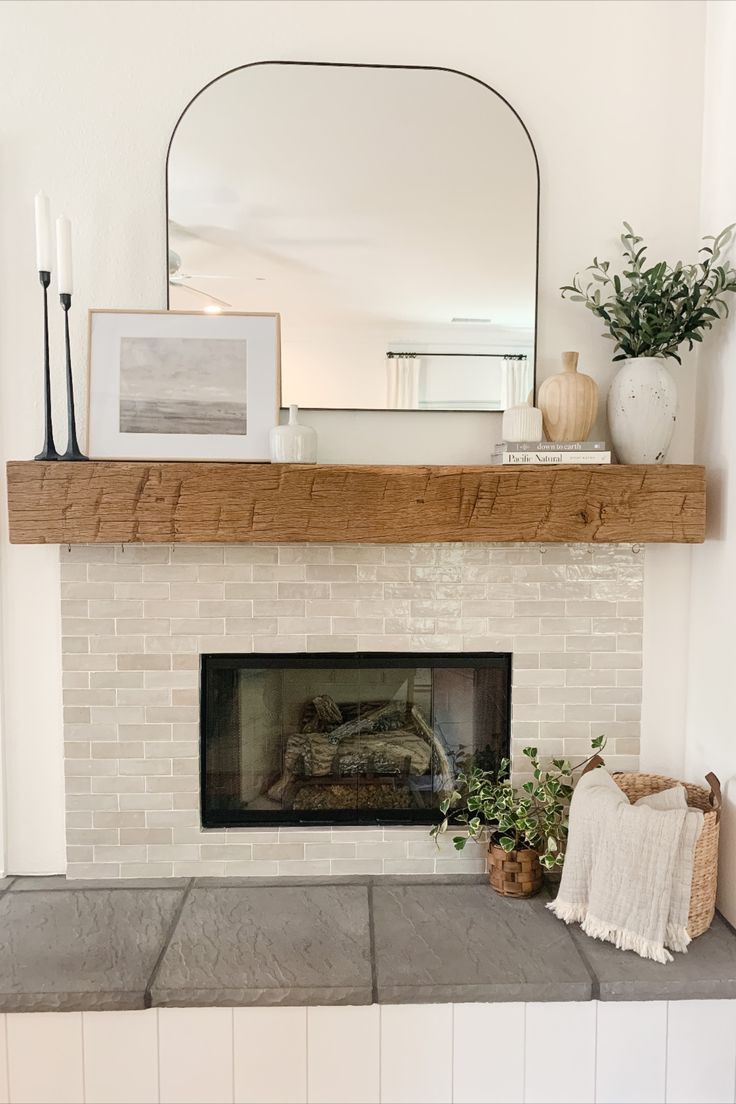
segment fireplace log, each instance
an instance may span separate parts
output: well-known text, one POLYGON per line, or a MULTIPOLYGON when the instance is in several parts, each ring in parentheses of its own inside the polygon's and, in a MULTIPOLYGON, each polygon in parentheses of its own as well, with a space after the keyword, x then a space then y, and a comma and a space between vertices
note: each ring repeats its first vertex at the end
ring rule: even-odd
POLYGON ((343 717, 341 710, 333 698, 329 695, 317 695, 312 701, 318 716, 324 721, 328 723, 342 723, 343 717))
POLYGON ((371 773, 386 774, 392 772, 400 774, 407 772, 407 762, 409 766, 409 772, 416 775, 428 774, 431 763, 431 748, 416 730, 399 730, 383 734, 372 734, 369 741, 362 740, 363 733, 358 734, 341 741, 336 757, 340 774, 371 773))
POLYGON ((433 789, 444 792, 453 787, 454 772, 449 752, 440 733, 430 725, 417 705, 393 700, 372 705, 367 712, 361 713, 365 703, 348 703, 338 707, 332 698, 327 698, 343 716, 357 712, 356 716, 328 732, 315 731, 316 699, 310 702, 303 717, 302 730, 289 736, 285 747, 283 774, 268 790, 268 796, 273 800, 285 802, 294 794, 293 783, 300 779, 316 781, 326 777, 368 776, 372 774, 425 777, 433 771, 436 777, 433 789), (381 728, 381 724, 393 715, 399 722, 399 727, 381 728))
POLYGON ((353 720, 347 721, 332 730, 327 734, 330 741, 335 744, 347 738, 357 734, 369 734, 375 731, 376 727, 382 719, 389 716, 393 713, 399 715, 405 712, 405 708, 401 703, 394 701, 387 701, 365 713, 361 713, 362 706, 358 704, 358 715, 353 720))

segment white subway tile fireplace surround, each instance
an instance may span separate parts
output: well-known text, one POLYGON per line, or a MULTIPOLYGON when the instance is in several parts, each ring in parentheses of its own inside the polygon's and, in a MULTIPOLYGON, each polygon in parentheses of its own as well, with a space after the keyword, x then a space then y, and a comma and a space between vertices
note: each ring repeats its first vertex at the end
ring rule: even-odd
POLYGON ((643 551, 623 545, 245 545, 178 545, 75 546, 61 551, 68 877, 88 878, 468 873, 484 869, 480 850, 457 855, 429 841, 426 828, 201 829, 199 809, 199 655, 206 652, 483 651, 512 652, 512 754, 519 767, 521 749, 531 742, 545 754, 584 758, 592 735, 607 734, 606 760, 612 769, 638 767, 641 691, 643 551))

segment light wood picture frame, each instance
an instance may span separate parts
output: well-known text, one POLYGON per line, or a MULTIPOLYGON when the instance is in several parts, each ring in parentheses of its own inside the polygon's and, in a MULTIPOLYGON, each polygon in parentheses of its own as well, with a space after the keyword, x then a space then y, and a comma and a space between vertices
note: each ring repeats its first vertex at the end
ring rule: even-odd
POLYGON ((276 313, 117 310, 95 309, 89 311, 87 452, 92 459, 267 461, 269 457, 268 431, 278 423, 278 398, 280 391, 280 316, 276 313))

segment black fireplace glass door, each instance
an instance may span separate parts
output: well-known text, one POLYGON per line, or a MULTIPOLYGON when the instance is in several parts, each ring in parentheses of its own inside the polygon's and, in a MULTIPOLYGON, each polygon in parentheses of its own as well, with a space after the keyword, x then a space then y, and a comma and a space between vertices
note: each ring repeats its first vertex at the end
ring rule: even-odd
POLYGON ((202 816, 204 827, 255 825, 429 823, 436 820, 441 799, 453 789, 458 773, 472 764, 494 769, 509 749, 510 656, 497 654, 431 655, 370 653, 364 654, 202 656, 202 816))

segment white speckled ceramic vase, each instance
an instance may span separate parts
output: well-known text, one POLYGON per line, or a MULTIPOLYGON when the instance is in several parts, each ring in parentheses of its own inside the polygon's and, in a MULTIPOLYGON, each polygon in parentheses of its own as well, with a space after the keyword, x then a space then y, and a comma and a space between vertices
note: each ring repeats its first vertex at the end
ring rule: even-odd
POLYGON ((664 462, 674 431, 677 412, 677 390, 675 381, 663 359, 652 357, 626 359, 614 378, 608 394, 607 405, 608 420, 613 446, 619 462, 625 464, 655 464, 664 462))
POLYGON ((298 409, 297 405, 290 405, 289 410, 289 420, 287 425, 280 425, 273 428, 270 432, 270 443, 271 461, 275 463, 315 463, 317 459, 317 432, 312 428, 298 423, 298 409))

